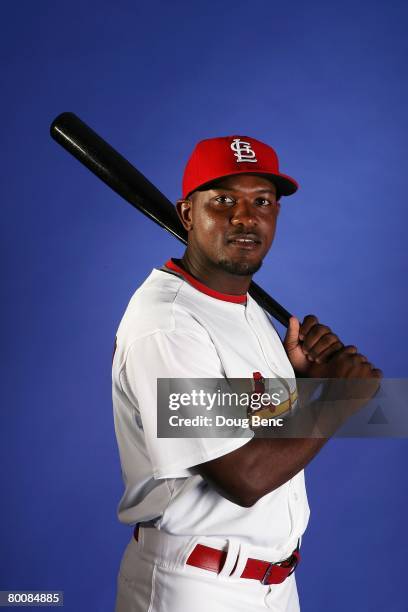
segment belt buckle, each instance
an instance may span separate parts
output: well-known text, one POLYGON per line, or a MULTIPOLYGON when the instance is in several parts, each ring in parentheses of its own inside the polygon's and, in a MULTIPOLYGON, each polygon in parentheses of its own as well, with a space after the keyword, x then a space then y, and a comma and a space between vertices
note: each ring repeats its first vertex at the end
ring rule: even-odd
MULTIPOLYGON (((263 578, 262 577, 261 584, 264 585, 268 585, 268 580, 273 568, 273 566, 281 566, 286 561, 281 561, 283 562, 271 562, 267 568, 263 578)), ((299 562, 299 559, 298 548, 292 553, 291 557, 294 557, 293 565, 291 568, 291 570, 288 575, 287 578, 294 572, 299 562)))

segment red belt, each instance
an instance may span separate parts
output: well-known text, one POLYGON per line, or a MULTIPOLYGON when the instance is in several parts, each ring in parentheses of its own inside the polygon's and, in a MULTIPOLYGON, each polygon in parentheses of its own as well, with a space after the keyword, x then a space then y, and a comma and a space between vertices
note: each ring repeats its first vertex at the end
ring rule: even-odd
MULTIPOLYGON (((258 559, 248 558, 244 569, 240 577, 243 578, 259 580, 263 585, 278 584, 283 582, 289 575, 295 571, 296 567, 300 560, 299 548, 297 547, 293 552, 290 557, 280 562, 274 563, 258 559)), ((214 572, 219 574, 224 564, 227 556, 227 552, 200 544, 197 544, 189 556, 186 562, 187 564, 214 572)), ((136 525, 134 532, 134 536, 137 541, 138 538, 138 525, 136 525)))

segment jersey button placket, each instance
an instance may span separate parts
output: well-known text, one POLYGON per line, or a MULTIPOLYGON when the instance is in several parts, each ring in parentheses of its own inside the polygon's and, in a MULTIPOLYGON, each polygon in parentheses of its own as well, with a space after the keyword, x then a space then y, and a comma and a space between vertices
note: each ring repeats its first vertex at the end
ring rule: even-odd
MULTIPOLYGON (((252 314, 250 302, 248 302, 245 310, 245 314, 247 322, 252 332, 255 336, 260 347, 261 351, 266 363, 270 370, 274 373, 277 378, 278 376, 277 372, 278 370, 277 366, 273 361, 272 363, 270 359, 266 353, 265 349, 263 345, 260 337, 256 328, 256 317, 252 314)), ((269 376, 265 372, 267 379, 269 376)))

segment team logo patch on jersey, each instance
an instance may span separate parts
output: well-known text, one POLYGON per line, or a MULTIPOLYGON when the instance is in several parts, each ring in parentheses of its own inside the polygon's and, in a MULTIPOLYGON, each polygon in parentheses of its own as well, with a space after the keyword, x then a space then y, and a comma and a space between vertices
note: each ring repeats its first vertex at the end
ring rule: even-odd
POLYGON ((236 161, 237 163, 242 162, 252 162, 257 163, 256 155, 254 151, 251 147, 251 143, 249 142, 243 141, 239 138, 235 138, 231 144, 231 148, 234 152, 234 156, 237 158, 236 161))
MULTIPOLYGON (((278 393, 273 393, 273 388, 269 387, 267 392, 266 385, 266 380, 261 372, 253 372, 253 391, 251 395, 251 399, 256 399, 255 406, 253 401, 247 410, 247 415, 253 424, 253 417, 265 418, 276 417, 287 414, 295 408, 298 397, 296 386, 292 391, 287 384, 284 384, 285 391, 283 394, 283 389, 278 393), (272 401, 266 405, 263 401, 261 406, 258 399, 265 394, 266 400, 269 396, 272 401)), ((276 379, 282 381, 283 379, 276 379)))

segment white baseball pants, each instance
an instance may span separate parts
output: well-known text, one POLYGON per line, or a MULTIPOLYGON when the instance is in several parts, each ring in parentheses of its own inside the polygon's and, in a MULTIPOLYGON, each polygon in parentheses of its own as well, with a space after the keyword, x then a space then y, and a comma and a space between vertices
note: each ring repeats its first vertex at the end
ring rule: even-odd
POLYGON ((123 554, 117 581, 117 595, 115 612, 262 612, 300 612, 299 603, 294 573, 279 585, 263 585, 258 581, 239 577, 250 554, 247 548, 232 540, 225 541, 209 538, 169 536, 153 528, 140 528, 137 542, 133 536, 123 554), (185 564, 189 555, 197 543, 200 543, 227 551, 227 559, 220 574, 185 564), (235 570, 230 574, 238 558, 235 570))

